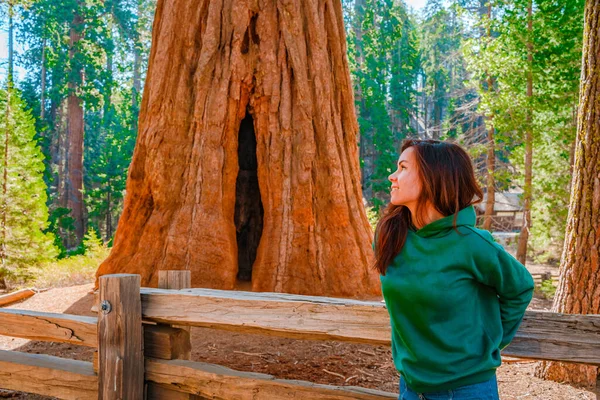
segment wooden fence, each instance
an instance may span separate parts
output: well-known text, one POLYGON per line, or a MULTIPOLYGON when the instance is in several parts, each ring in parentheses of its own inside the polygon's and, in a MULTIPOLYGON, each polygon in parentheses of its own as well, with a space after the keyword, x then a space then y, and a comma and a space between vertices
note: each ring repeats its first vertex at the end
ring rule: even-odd
MULTIPOLYGON (((236 371, 217 365, 190 361, 190 326, 302 339, 332 340, 379 345, 390 345, 389 317, 383 303, 285 294, 241 292, 200 289, 159 289, 141 288, 139 275, 116 274, 100 278, 98 318, 0 308, 0 334, 28 339, 69 343, 98 348, 98 357, 92 362, 75 361, 47 355, 30 354, 13 351, 0 351, 0 388, 23 391, 67 399, 267 399, 271 400, 284 399, 396 399, 397 394, 357 387, 324 385, 301 381, 277 379, 269 375, 236 371)), ((503 351, 503 355, 522 358, 571 362, 600 366, 600 315, 568 315, 529 310, 512 344, 503 351)), ((180 279, 180 272, 163 271, 161 283, 167 287, 189 287, 189 276, 180 279)))

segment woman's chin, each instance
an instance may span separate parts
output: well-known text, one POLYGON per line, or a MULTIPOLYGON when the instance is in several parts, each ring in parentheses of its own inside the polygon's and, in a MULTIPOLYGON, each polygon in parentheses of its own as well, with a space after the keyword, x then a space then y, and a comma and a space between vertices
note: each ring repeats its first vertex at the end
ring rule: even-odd
POLYGON ((394 199, 393 195, 392 198, 391 197, 390 202, 392 205, 399 206, 403 205, 403 203, 402 201, 398 199, 394 199))

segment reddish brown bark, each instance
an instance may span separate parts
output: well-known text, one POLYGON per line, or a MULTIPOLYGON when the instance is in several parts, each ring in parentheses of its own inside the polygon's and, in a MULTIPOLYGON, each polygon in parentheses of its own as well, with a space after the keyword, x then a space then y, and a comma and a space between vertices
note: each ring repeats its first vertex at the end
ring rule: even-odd
POLYGON ((379 294, 378 275, 368 267, 372 260, 372 234, 363 208, 356 140, 358 131, 348 65, 340 0, 308 1, 159 0, 153 28, 153 41, 140 115, 138 140, 129 172, 124 210, 118 224, 113 250, 96 275, 119 272, 141 273, 143 285, 157 286, 158 269, 190 269, 193 286, 234 289, 238 270, 238 246, 236 226, 236 184, 242 163, 238 158, 240 123, 251 115, 256 143, 256 170, 261 202, 252 201, 252 207, 263 207, 262 231, 251 273, 253 290, 355 297, 379 294))
POLYGON ((78 97, 77 89, 82 80, 82 76, 81 67, 76 65, 73 61, 77 50, 78 43, 81 38, 81 33, 82 17, 76 14, 74 17, 70 31, 70 44, 69 57, 72 62, 71 68, 76 68, 76 71, 71 73, 70 80, 68 84, 69 91, 68 102, 68 116, 67 129, 68 145, 67 168, 67 207, 71 209, 71 215, 74 220, 76 243, 69 243, 70 246, 79 244, 84 235, 83 210, 83 146, 84 124, 83 109, 82 100, 78 97))
MULTIPOLYGON (((597 55, 600 54, 600 0, 586 1, 583 54, 575 158, 569 214, 564 249, 560 269, 560 279, 554 302, 553 311, 562 313, 585 314, 600 314, 600 67, 597 55)), ((579 365, 571 365, 552 362, 542 363, 537 372, 538 376, 562 382, 569 382, 593 385, 596 381, 599 368, 579 365)))

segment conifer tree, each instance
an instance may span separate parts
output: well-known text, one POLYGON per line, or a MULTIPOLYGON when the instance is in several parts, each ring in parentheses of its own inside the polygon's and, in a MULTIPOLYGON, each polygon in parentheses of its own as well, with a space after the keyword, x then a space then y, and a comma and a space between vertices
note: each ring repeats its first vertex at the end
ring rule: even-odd
POLYGON ((19 279, 28 277, 28 267, 55 257, 57 253, 52 235, 44 232, 47 227, 48 215, 46 189, 43 179, 44 166, 41 151, 35 139, 34 120, 30 113, 24 110, 24 104, 16 89, 0 90, 0 131, 2 135, 0 142, 0 165, 2 165, 0 203, 0 285, 5 285, 6 278, 19 279))

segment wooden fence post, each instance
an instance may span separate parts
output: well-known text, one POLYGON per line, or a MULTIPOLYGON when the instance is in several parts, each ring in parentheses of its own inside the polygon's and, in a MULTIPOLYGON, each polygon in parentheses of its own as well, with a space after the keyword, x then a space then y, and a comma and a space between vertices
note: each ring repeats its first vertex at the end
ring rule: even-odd
POLYGON ((113 274, 100 277, 99 281, 100 301, 98 321, 98 336, 99 358, 98 384, 99 388, 98 396, 99 400, 142 400, 144 396, 144 369, 141 302, 140 289, 140 276, 131 274, 113 274))
MULTIPOLYGON (((191 328, 186 326, 172 326, 159 324, 155 326, 145 326, 145 337, 148 343, 157 343, 157 349, 160 345, 163 351, 161 352, 146 348, 147 357, 151 351, 153 358, 172 359, 185 359, 189 360, 191 355, 191 328)), ((171 289, 175 290, 191 288, 191 271, 187 270, 160 270, 158 278, 158 289, 171 289)), ((154 384, 150 383, 147 390, 147 400, 200 400, 205 398, 196 395, 173 391, 154 384)))
MULTIPOLYGON (((169 289, 173 290, 186 289, 191 288, 191 271, 187 270, 159 270, 158 283, 158 289, 169 289)), ((173 327, 179 328, 185 330, 190 333, 190 342, 191 340, 191 327, 183 326, 179 326, 173 325, 173 327)), ((189 360, 189 357, 185 358, 189 360)))
POLYGON ((172 289, 177 290, 182 289, 186 289, 191 287, 191 271, 187 270, 160 270, 158 278, 158 289, 172 289))

